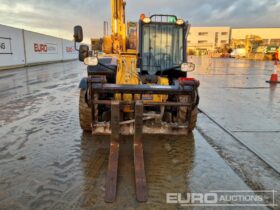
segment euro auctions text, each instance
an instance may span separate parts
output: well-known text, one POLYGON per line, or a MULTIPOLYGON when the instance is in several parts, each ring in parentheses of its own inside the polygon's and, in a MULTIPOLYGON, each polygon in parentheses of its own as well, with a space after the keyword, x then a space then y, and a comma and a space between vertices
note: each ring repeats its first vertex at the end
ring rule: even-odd
POLYGON ((207 193, 166 193, 166 200, 167 204, 179 204, 183 207, 198 206, 227 206, 233 206, 238 207, 236 206, 244 207, 248 206, 252 207, 263 206, 269 206, 274 207, 278 205, 275 203, 276 191, 272 190, 273 191, 211 191, 207 193), (268 200, 269 197, 272 197, 274 199, 272 201, 268 200))

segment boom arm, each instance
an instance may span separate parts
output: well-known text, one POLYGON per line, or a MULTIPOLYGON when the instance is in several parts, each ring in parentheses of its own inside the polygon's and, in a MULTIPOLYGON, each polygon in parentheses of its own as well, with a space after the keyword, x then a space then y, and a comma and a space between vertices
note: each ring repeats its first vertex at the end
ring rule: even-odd
POLYGON ((125 52, 126 50, 126 27, 125 14, 125 10, 126 2, 123 0, 111 0, 112 14, 112 28, 113 48, 113 52, 125 52))

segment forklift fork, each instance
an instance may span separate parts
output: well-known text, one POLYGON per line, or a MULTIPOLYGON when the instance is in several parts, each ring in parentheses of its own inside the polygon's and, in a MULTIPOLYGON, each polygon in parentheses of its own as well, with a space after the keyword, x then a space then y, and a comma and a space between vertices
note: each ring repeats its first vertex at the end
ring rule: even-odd
POLYGON ((117 101, 113 101, 111 107, 111 131, 112 129, 110 148, 109 160, 105 188, 105 202, 111 203, 115 201, 116 196, 117 184, 118 166, 119 152, 120 122, 120 103, 117 101))
POLYGON ((136 197, 139 202, 146 202, 147 200, 147 188, 145 172, 144 164, 143 145, 142 141, 143 127, 143 102, 141 101, 137 101, 135 107, 135 117, 134 138, 134 163, 135 173, 136 193, 136 197))
MULTIPOLYGON (((105 188, 105 202, 111 203, 115 201, 116 197, 117 189, 118 163, 119 155, 119 149, 120 127, 120 103, 117 101, 113 101, 111 107, 111 131, 112 129, 110 148, 109 161, 106 181, 105 188)), ((134 150, 134 163, 135 173, 136 193, 136 197, 138 202, 147 202, 147 188, 145 172, 144 164, 143 147, 142 139, 143 127, 143 101, 137 101, 135 107, 135 115, 134 138, 134 144, 133 142, 134 150)))

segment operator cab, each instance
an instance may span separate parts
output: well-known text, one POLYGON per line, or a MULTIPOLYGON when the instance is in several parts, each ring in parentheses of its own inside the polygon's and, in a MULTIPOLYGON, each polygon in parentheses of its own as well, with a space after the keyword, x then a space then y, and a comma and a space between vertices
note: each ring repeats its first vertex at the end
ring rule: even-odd
POLYGON ((142 14, 139 23, 139 66, 141 70, 141 75, 172 75, 178 77, 186 76, 186 73, 181 71, 181 65, 187 62, 187 54, 186 56, 187 43, 186 39, 190 26, 187 22, 172 15, 154 15, 150 17, 146 17, 142 14))

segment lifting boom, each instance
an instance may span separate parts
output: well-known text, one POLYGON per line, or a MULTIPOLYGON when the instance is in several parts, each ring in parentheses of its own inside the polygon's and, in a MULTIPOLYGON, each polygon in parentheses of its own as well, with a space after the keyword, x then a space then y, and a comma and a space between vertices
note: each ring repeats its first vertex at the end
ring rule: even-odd
POLYGON ((112 34, 113 52, 116 53, 125 52, 126 50, 126 31, 125 12, 125 8, 126 4, 124 0, 111 0, 112 20, 112 34))

